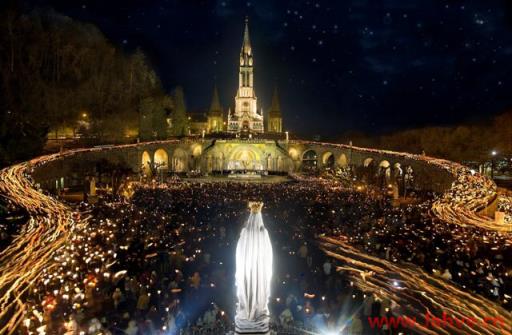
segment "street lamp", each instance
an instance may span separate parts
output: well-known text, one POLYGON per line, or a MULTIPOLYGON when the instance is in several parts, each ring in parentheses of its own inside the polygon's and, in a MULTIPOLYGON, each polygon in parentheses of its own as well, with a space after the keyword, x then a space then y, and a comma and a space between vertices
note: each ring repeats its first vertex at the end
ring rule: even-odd
POLYGON ((495 165, 494 161, 496 154, 497 156, 497 151, 495 150, 494 149, 491 153, 492 158, 491 159, 491 179, 495 178, 494 177, 494 163, 495 165))

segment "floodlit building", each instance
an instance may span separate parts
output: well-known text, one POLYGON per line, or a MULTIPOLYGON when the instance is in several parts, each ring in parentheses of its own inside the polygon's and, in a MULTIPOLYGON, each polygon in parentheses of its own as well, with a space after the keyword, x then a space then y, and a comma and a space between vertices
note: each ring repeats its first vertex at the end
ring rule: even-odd
POLYGON ((240 55, 239 78, 239 85, 235 99, 235 107, 233 113, 228 113, 228 118, 227 131, 234 133, 245 132, 264 133, 263 113, 258 111, 258 106, 254 86, 254 59, 249 34, 248 19, 246 19, 243 41, 240 55))
POLYGON ((191 135, 196 134, 201 134, 203 130, 207 134, 227 132, 235 134, 244 133, 260 134, 265 132, 272 133, 282 133, 282 118, 277 88, 274 89, 271 105, 265 117, 262 109, 259 105, 254 86, 254 57, 249 33, 248 20, 246 18, 242 45, 240 54, 239 75, 239 84, 235 98, 233 108, 227 108, 227 111, 222 107, 219 96, 217 86, 214 86, 211 103, 206 115, 206 120, 188 112, 189 120, 193 119, 189 126, 191 135))

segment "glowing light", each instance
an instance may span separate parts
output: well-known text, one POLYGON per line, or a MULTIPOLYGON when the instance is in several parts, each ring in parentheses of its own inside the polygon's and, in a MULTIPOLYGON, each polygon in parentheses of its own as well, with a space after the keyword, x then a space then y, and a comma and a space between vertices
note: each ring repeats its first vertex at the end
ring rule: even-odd
MULTIPOLYGON (((416 324, 418 333, 432 334, 432 330, 424 326, 427 312, 435 310, 444 311, 461 320, 469 315, 482 320, 489 315, 506 320, 512 319, 512 314, 498 304, 476 294, 469 293, 437 276, 431 276, 415 265, 409 264, 398 264, 366 254, 348 244, 339 238, 320 237, 321 248, 327 255, 338 260, 343 264, 336 269, 347 274, 354 285, 365 292, 371 293, 380 299, 385 299, 399 304, 404 315, 416 316, 418 320, 416 324), (415 301, 414 305, 402 302, 415 301), (395 288, 397 283, 401 285, 400 289, 395 288), (372 273, 362 277, 362 273, 372 273)), ((491 334, 512 333, 512 323, 498 325, 477 323, 471 328, 464 328, 473 333, 491 334)), ((446 324, 446 334, 459 332, 456 325, 446 324)))
POLYGON ((268 233, 264 225, 261 212, 262 203, 248 203, 251 210, 250 215, 245 226, 242 230, 238 242, 236 250, 236 273, 235 277, 238 302, 236 311, 235 322, 237 332, 267 332, 269 329, 269 315, 268 302, 270 295, 270 291, 272 275, 273 258, 272 247, 268 233))

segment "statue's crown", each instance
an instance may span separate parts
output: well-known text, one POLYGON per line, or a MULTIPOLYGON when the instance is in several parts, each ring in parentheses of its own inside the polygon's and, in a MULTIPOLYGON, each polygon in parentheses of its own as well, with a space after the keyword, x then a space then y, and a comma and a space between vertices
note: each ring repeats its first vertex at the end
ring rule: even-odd
POLYGON ((249 202, 248 205, 251 211, 251 213, 256 213, 261 212, 261 210, 263 206, 263 202, 249 202))

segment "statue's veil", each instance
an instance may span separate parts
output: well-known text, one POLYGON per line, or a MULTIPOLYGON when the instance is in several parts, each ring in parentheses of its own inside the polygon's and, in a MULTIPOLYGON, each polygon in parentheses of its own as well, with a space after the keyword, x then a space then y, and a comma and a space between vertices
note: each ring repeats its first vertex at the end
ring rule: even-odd
POLYGON ((270 289, 272 273, 273 255, 269 236, 263 222, 261 211, 263 204, 262 202, 249 202, 250 215, 245 225, 240 234, 236 250, 236 285, 238 302, 235 320, 237 333, 251 333, 264 332, 268 331, 269 316, 268 303, 270 295, 270 289))

